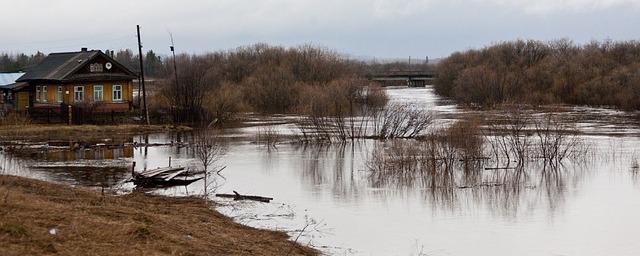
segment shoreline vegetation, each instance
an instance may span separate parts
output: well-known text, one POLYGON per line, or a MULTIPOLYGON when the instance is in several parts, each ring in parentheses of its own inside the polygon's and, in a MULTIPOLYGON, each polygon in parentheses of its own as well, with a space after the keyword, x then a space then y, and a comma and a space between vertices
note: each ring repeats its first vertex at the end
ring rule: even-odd
POLYGON ((498 43, 481 49, 453 53, 437 65, 437 78, 435 82, 435 92, 440 95, 451 98, 459 103, 481 108, 493 108, 502 104, 526 104, 537 105, 560 104, 580 105, 598 107, 613 107, 625 110, 640 110, 640 71, 640 41, 608 41, 600 42, 594 41, 580 46, 567 39, 547 42, 532 40, 521 40, 498 43))
POLYGON ((119 196, 102 194, 96 191, 13 176, 0 175, 0 255, 42 255, 49 254, 72 255, 94 254, 99 255, 296 255, 318 255, 317 251, 288 240, 289 236, 283 232, 257 229, 241 225, 212 209, 203 199, 191 197, 177 198, 135 193, 119 196))
MULTIPOLYGON (((379 108, 384 106, 388 99, 384 91, 376 84, 369 81, 366 76, 376 70, 408 68, 401 63, 367 63, 363 61, 351 59, 330 49, 311 45, 292 47, 271 46, 266 44, 256 44, 229 50, 224 50, 201 54, 181 54, 163 59, 151 52, 144 55, 145 68, 151 68, 148 73, 151 84, 147 88, 147 103, 151 121, 157 124, 186 124, 197 126, 223 125, 234 120, 240 113, 323 115, 342 115, 347 112, 352 115, 356 114, 364 108, 379 108)), ((4 59, 0 58, 0 72, 15 70, 19 67, 27 69, 43 58, 43 54, 39 53, 31 57, 23 54, 12 56, 5 54, 4 59)), ((114 58, 120 62, 135 69, 138 57, 126 50, 121 50, 114 58)), ((411 66, 424 68, 425 64, 411 66)), ((141 103, 137 99, 133 105, 141 103)))
POLYGON ((163 79, 149 99, 150 114, 156 121, 178 123, 222 123, 234 118, 238 113, 249 112, 268 114, 290 114, 315 115, 321 112, 326 116, 342 114, 348 111, 353 115, 363 108, 382 107, 387 103, 387 97, 383 90, 366 79, 367 65, 360 61, 350 60, 331 50, 310 45, 288 48, 258 44, 227 51, 220 51, 197 55, 183 54, 176 56, 177 77, 170 61, 165 62, 165 72, 161 75, 163 79))

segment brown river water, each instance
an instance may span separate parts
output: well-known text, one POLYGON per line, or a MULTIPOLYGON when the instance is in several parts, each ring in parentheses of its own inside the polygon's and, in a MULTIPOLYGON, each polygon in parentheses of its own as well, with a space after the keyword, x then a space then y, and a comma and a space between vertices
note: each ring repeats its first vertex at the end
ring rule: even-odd
MULTIPOLYGON (((536 165, 532 164, 525 180, 514 186, 489 186, 469 187, 457 183, 450 189, 433 189, 416 182, 381 183, 371 179, 366 163, 371 151, 380 142, 372 140, 336 145, 311 145, 284 143, 272 148, 252 142, 257 133, 267 128, 283 133, 297 133, 291 116, 256 117, 248 127, 229 129, 224 134, 230 138, 228 152, 220 164, 226 167, 217 180, 217 192, 228 193, 234 190, 244 194, 268 196, 275 198, 270 204, 212 198, 220 203, 218 210, 241 223, 256 227, 287 231, 300 243, 307 244, 331 255, 640 255, 640 173, 637 162, 640 155, 640 126, 636 114, 601 108, 567 107, 561 115, 575 124, 580 131, 580 138, 589 145, 589 157, 568 161, 552 176, 538 174, 536 165)), ((0 172, 80 186, 104 187, 127 193, 135 187, 129 182, 131 162, 135 161, 137 170, 167 166, 171 156, 173 166, 198 166, 189 149, 179 142, 186 141, 187 134, 164 133, 130 137, 129 142, 145 142, 163 144, 149 147, 130 146, 111 148, 107 146, 89 150, 42 150, 19 156, 0 151, 0 172)), ((389 88, 388 92, 392 102, 412 103, 417 107, 433 111, 437 117, 436 126, 446 126, 462 116, 478 114, 437 97, 429 87, 420 89, 408 88, 389 88)), ((174 197, 202 193, 202 181, 190 185, 152 191, 174 197)), ((499 112, 482 113, 499 116, 499 112)))

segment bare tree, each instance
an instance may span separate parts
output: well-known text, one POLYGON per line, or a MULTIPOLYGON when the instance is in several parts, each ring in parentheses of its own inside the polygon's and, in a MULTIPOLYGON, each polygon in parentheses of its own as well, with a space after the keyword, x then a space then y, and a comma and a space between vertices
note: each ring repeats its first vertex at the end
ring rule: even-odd
POLYGON ((199 161, 203 168, 204 182, 204 194, 205 198, 209 196, 210 192, 216 188, 214 184, 216 180, 212 175, 217 174, 225 167, 220 168, 219 163, 223 156, 226 154, 227 150, 226 144, 217 131, 212 129, 203 129, 194 133, 192 145, 193 147, 195 156, 199 161))

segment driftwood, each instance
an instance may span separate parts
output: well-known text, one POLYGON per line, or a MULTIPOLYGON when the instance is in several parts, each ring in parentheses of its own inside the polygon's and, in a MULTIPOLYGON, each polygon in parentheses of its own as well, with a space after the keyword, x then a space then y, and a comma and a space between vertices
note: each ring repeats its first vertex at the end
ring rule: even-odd
POLYGON ((235 200, 250 200, 268 203, 274 198, 267 197, 248 195, 242 195, 235 191, 232 192, 235 194, 216 194, 217 197, 229 198, 233 198, 235 200))
POLYGON ((514 167, 486 167, 483 169, 488 170, 506 170, 517 169, 514 167))
POLYGON ((133 162, 132 169, 133 184, 148 188, 167 187, 183 185, 188 185, 203 178, 204 177, 192 177, 196 174, 191 173, 183 167, 168 167, 158 168, 150 170, 145 170, 139 173, 135 172, 135 162, 133 162), (180 179, 177 177, 184 177, 180 179))

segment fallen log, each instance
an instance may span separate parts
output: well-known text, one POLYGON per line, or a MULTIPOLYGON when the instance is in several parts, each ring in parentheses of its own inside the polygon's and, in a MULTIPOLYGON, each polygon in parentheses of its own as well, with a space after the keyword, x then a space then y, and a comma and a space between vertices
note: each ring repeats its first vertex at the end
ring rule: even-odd
POLYGON ((514 167, 486 167, 483 169, 488 170, 508 170, 517 169, 514 167))
POLYGON ((217 197, 228 198, 232 198, 235 200, 250 200, 268 203, 274 198, 267 197, 248 195, 242 195, 235 191, 232 192, 235 194, 216 194, 217 197))

